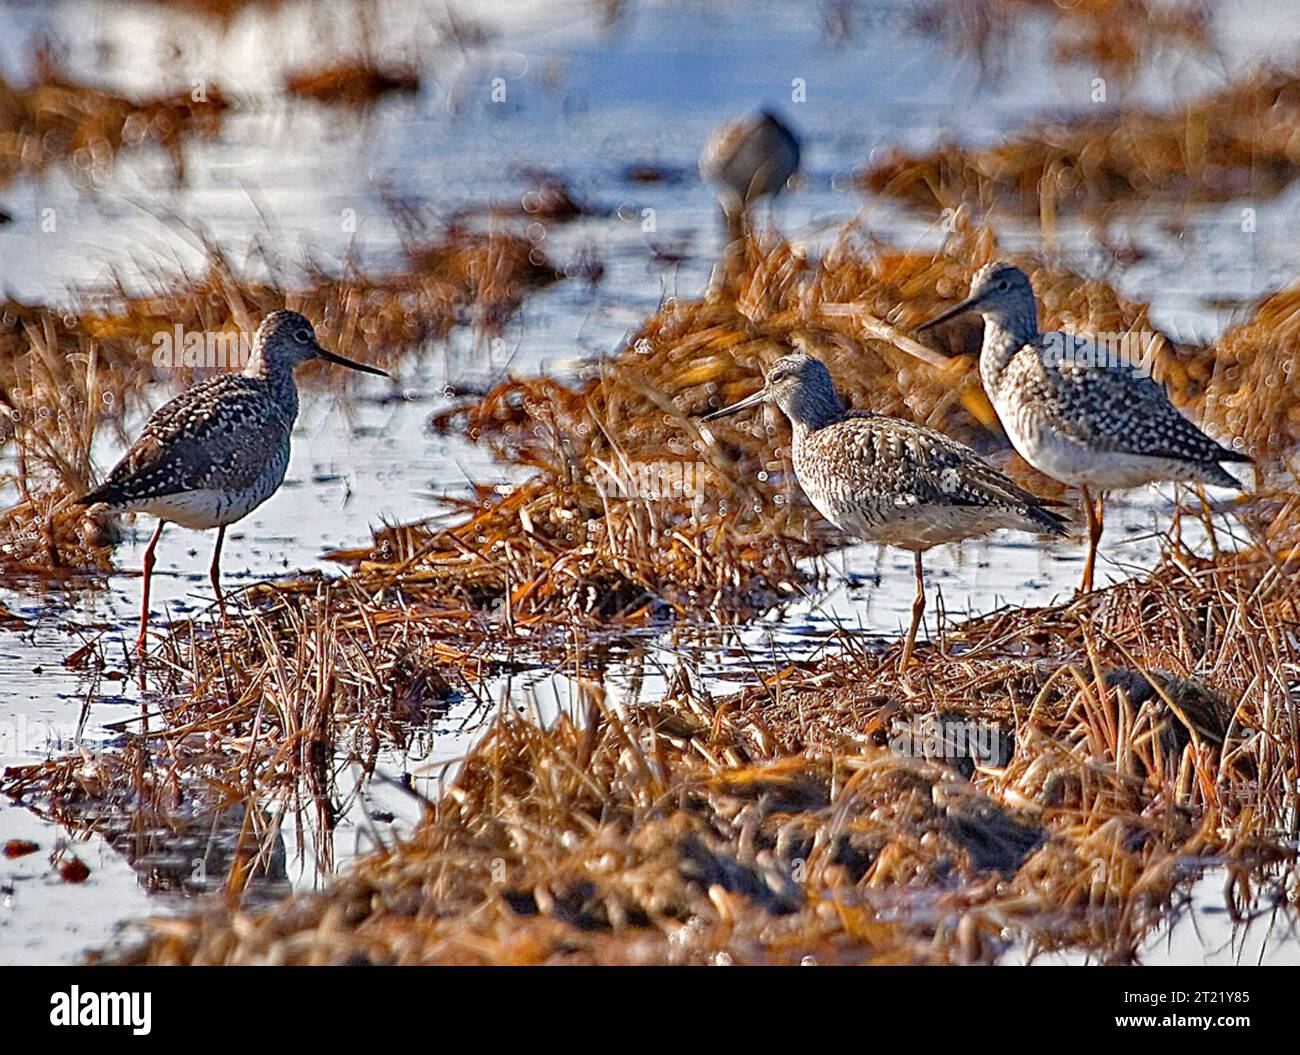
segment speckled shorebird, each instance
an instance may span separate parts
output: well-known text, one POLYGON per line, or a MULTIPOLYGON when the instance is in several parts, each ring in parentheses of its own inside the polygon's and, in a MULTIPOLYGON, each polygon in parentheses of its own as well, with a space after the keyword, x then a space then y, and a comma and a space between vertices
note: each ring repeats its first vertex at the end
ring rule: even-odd
POLYGON ((1105 492, 1166 480, 1206 483, 1239 489, 1242 485, 1218 463, 1252 461, 1247 455, 1220 445, 1177 411, 1165 391, 1143 369, 1081 337, 1061 332, 1040 333, 1034 292, 1027 274, 1013 265, 995 261, 982 267, 974 276, 968 298, 918 327, 923 331, 970 310, 980 313, 985 321, 979 368, 982 382, 1014 448, 1031 465, 1050 477, 1081 489, 1090 539, 1080 592, 1092 591, 1096 553, 1103 529, 1105 492))
POLYGON ((770 111, 761 111, 739 120, 722 125, 709 138, 700 157, 699 167, 702 178, 712 186, 722 207, 729 234, 733 241, 741 236, 744 213, 750 204, 760 197, 778 195, 798 169, 800 161, 800 142, 795 133, 770 111))
POLYGON ((372 374, 388 376, 384 371, 329 352, 318 344, 312 324, 299 313, 281 310, 267 314, 256 332, 249 362, 241 374, 224 374, 202 381, 162 406, 151 416, 139 437, 101 485, 78 500, 84 507, 101 505, 111 512, 147 513, 159 519, 143 558, 143 595, 137 651, 144 649, 155 548, 167 521, 197 530, 219 529, 209 575, 224 620, 225 607, 219 581, 221 551, 226 527, 253 511, 281 486, 290 458, 290 437, 299 406, 293 371, 300 363, 317 358, 372 374))
POLYGON ((824 363, 804 353, 785 354, 772 365, 763 387, 753 395, 704 417, 707 422, 768 402, 776 404, 791 422, 793 437, 793 470, 805 494, 821 515, 845 533, 869 541, 909 550, 914 554, 916 590, 908 633, 900 660, 900 669, 908 667, 925 604, 922 555, 929 548, 1007 528, 1047 535, 1065 535, 1064 520, 1037 498, 991 467, 971 449, 947 436, 909 421, 844 409, 824 363))

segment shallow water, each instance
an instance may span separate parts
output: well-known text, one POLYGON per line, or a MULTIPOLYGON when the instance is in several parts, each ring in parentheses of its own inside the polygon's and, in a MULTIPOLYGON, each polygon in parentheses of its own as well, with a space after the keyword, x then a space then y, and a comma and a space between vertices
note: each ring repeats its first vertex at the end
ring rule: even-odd
MULTIPOLYGON (((430 80, 419 95, 381 100, 364 118, 275 98, 277 79, 349 35, 348 4, 288 4, 276 14, 247 13, 223 33, 204 22, 121 0, 57 0, 45 7, 1 4, 0 65, 19 81, 40 35, 66 46, 69 66, 118 91, 161 91, 205 77, 242 102, 217 139, 187 145, 188 182, 177 188, 159 155, 128 153, 88 191, 61 168, 0 188, 0 203, 15 219, 0 229, 0 282, 15 296, 58 300, 113 271, 133 285, 201 257, 172 214, 200 222, 239 258, 255 238, 270 239, 289 271, 309 253, 328 262, 350 254, 378 266, 395 259, 400 243, 380 199, 386 187, 445 216, 462 207, 520 199, 528 167, 557 173, 596 214, 546 231, 545 252, 560 265, 592 253, 605 267, 598 287, 573 278, 532 296, 495 341, 463 331, 399 368, 399 384, 360 378, 347 405, 307 392, 285 489, 228 535, 223 574, 232 587, 301 569, 335 571, 321 553, 368 542, 371 527, 434 514, 439 496, 465 494, 468 481, 509 480, 511 472, 460 438, 429 435, 426 418, 452 401, 444 389, 487 383, 505 374, 568 373, 582 357, 610 353, 665 295, 694 295, 707 282, 719 244, 711 197, 693 173, 698 147, 717 120, 767 101, 783 109, 807 137, 805 179, 776 209, 777 223, 816 249, 851 216, 888 242, 938 244, 939 233, 891 205, 867 200, 849 178, 882 144, 927 145, 942 135, 989 141, 1039 115, 1089 111, 1091 71, 1055 62, 1044 42, 1046 20, 1028 16, 1014 31, 1014 72, 992 75, 970 60, 939 52, 902 2, 857 8, 857 34, 837 45, 826 42, 822 7, 774 0, 757 4, 633 3, 607 28, 586 3, 462 2, 457 15, 498 27, 487 45, 465 49, 435 41, 445 5, 382 5, 375 31, 386 55, 423 60, 430 80), (644 185, 624 179, 626 165, 648 161, 682 178, 644 185), (492 80, 505 79, 506 102, 490 102, 492 80), (54 209, 56 231, 41 231, 43 209, 54 209), (805 82, 807 102, 790 101, 795 80, 805 82)), ((710 688, 752 679, 754 664, 816 655, 839 628, 867 637, 895 635, 909 614, 912 584, 909 556, 862 544, 817 562, 826 588, 727 635, 687 628, 645 646, 644 665, 611 670, 608 688, 625 702, 654 698, 682 661, 710 688)), ((1143 210, 1113 223, 1149 255, 1116 278, 1124 293, 1153 302, 1153 321, 1184 339, 1210 340, 1231 318, 1208 304, 1210 295, 1255 296, 1295 276, 1300 261, 1291 226, 1300 186, 1272 202, 1236 202, 1191 213, 1143 210), (1241 208, 1258 209, 1257 232, 1241 233, 1241 208)), ((0 632, 0 766, 68 750, 90 686, 62 660, 88 638, 104 632, 110 656, 133 640, 146 525, 116 551, 116 572, 93 590, 0 590, 0 600, 35 629, 0 632)), ((75 849, 93 871, 78 887, 52 879, 47 856, 68 833, 7 802, 0 804, 0 839, 33 838, 41 853, 0 864, 0 962, 68 961, 109 939, 119 921, 183 906, 177 893, 145 894, 139 873, 97 836, 75 849)), ((1078 580, 1083 556, 1077 539, 1044 545, 1006 533, 927 559, 932 604, 940 596, 949 617, 1063 597, 1078 580)), ((1213 60, 1161 54, 1133 85, 1113 85, 1108 101, 1163 103, 1214 89, 1250 58, 1292 55, 1300 32, 1281 0, 1230 5, 1220 24, 1222 54, 1213 60)), ((412 800, 380 782, 353 801, 332 840, 285 822, 286 881, 308 889, 355 852, 415 818, 412 800), (372 826, 365 816, 387 811, 395 818, 372 826)), ((1151 566, 1174 506, 1170 488, 1127 495, 1111 506, 1102 581, 1151 566)), ((169 527, 160 547, 154 607, 182 617, 207 607, 209 537, 169 527)), ((418 759, 386 755, 379 768, 393 776, 412 771, 425 793, 468 744, 489 708, 466 699, 427 734, 418 759)), ((564 674, 541 670, 486 686, 488 700, 552 713, 572 705, 577 689, 564 674)), ((122 681, 91 698, 81 741, 91 750, 112 740, 107 725, 139 713, 138 691, 122 681)), ((1097 266, 1087 232, 1066 225, 1058 235, 1067 260, 1097 266)), ((1212 913, 1205 912, 1203 949, 1228 942, 1212 913)), ((1196 959, 1198 946, 1179 929, 1169 957, 1196 959)), ((1003 226, 1008 244, 1036 243, 1037 230, 1003 226)), ((118 452, 106 446, 97 456, 104 469, 118 452)))

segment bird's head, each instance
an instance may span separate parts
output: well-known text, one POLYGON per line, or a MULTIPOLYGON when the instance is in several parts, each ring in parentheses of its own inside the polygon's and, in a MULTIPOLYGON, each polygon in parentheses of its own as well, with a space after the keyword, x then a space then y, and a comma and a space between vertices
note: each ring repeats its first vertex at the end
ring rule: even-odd
POLYGON ((917 331, 924 331, 971 310, 987 317, 1008 318, 1036 312, 1032 284, 1024 271, 1012 264, 996 261, 982 266, 973 276, 968 297, 964 300, 917 327, 917 331))
POLYGON ((771 403, 779 407, 793 423, 816 427, 839 416, 843 411, 829 372, 821 361, 806 353, 796 352, 779 357, 768 370, 763 387, 749 397, 706 415, 702 420, 711 421, 735 414, 763 403, 771 403))
POLYGON ((355 370, 380 376, 389 376, 386 372, 375 367, 354 361, 323 348, 318 342, 311 322, 297 311, 279 310, 270 313, 263 319, 254 336, 253 353, 247 372, 274 374, 293 371, 300 363, 313 359, 320 359, 355 370))

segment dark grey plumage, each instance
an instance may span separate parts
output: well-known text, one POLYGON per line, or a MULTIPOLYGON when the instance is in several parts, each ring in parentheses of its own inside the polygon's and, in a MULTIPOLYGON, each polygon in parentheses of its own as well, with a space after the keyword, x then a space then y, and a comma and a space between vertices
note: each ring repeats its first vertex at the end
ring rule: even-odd
POLYGON ((762 111, 719 127, 708 140, 702 152, 699 164, 701 175, 713 188, 728 218, 738 215, 757 198, 778 194, 798 169, 801 157, 800 141, 795 133, 774 114, 768 111, 762 111))

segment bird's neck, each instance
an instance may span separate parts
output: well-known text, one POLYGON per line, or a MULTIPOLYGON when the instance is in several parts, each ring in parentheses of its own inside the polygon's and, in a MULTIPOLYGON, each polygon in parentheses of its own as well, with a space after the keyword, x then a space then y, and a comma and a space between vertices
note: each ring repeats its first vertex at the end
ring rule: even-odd
POLYGON ((260 349, 255 349, 243 371, 244 376, 256 379, 267 385, 274 399, 284 410, 289 421, 296 419, 298 408, 298 396, 292 367, 287 364, 278 362, 263 355, 260 349))
POLYGON ((1031 306, 1012 311, 994 311, 984 314, 984 332, 980 360, 980 373, 987 389, 995 387, 997 380, 1019 350, 1037 339, 1039 334, 1035 307, 1031 306))
POLYGON ((841 419, 845 412, 844 406, 834 391, 822 391, 808 388, 796 391, 782 401, 781 408, 789 419, 797 438, 825 427, 841 419))

